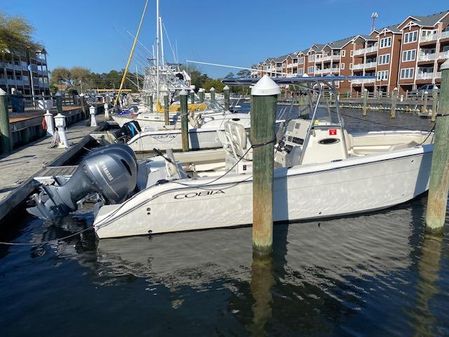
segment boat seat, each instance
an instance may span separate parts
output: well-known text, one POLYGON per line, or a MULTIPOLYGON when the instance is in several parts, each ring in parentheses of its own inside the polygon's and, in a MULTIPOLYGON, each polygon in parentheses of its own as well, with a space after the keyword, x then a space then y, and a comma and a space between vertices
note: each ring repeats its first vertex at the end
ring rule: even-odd
POLYGON ((243 125, 232 121, 228 121, 224 123, 225 137, 225 141, 223 145, 225 151, 232 155, 237 159, 252 160, 252 155, 251 144, 249 140, 245 129, 243 125))
POLYGON ((187 177, 187 173, 184 170, 181 165, 177 163, 175 157, 174 157, 172 149, 168 149, 167 148, 165 157, 169 159, 170 160, 165 160, 165 165, 167 177, 168 180, 177 179, 182 179, 187 177))

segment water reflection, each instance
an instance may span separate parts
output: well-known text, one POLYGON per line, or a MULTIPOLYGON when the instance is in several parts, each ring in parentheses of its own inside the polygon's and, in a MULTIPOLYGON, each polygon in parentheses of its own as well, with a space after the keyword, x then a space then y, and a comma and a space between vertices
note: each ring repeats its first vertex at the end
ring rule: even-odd
POLYGON ((443 238, 438 236, 433 236, 430 234, 425 234, 421 249, 421 255, 418 264, 417 298, 415 309, 411 314, 416 330, 414 336, 434 336, 438 334, 435 328, 436 318, 432 309, 431 308, 431 301, 440 291, 438 286, 438 282, 440 270, 440 264, 443 242, 443 238))

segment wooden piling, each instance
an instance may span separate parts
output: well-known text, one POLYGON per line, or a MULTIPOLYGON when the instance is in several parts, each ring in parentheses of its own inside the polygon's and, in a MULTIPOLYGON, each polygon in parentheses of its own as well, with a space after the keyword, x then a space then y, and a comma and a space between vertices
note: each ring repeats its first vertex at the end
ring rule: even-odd
POLYGON ((428 97, 428 92, 426 91, 425 90, 422 102, 421 110, 421 114, 422 113, 426 114, 427 113, 428 97))
POLYGON ((182 142, 182 151, 185 152, 189 151, 189 147, 188 126, 188 94, 186 90, 182 90, 180 93, 180 104, 181 120, 182 142))
POLYGON ((368 90, 366 89, 364 89, 363 96, 363 102, 362 115, 365 116, 367 115, 367 108, 368 94, 368 90))
POLYGON ((151 94, 148 98, 149 102, 148 101, 149 105, 148 103, 149 107, 149 110, 152 114, 153 110, 153 97, 151 94))
POLYGON ((5 91, 0 88, 0 129, 2 149, 2 154, 9 154, 11 151, 11 144, 12 146, 10 135, 9 119, 9 115, 7 101, 7 95, 5 91))
POLYGON ((230 107, 230 89, 227 85, 223 88, 224 102, 225 111, 229 111, 230 107))
POLYGON ((198 92, 199 97, 199 101, 200 103, 204 103, 205 99, 205 90, 204 88, 200 88, 198 92))
POLYGON ((396 117, 396 113, 398 94, 398 88, 394 88, 394 89, 391 96, 391 100, 390 117, 391 119, 395 119, 396 117))
POLYGON ((431 121, 434 122, 435 122, 437 113, 438 105, 438 88, 435 84, 432 91, 432 100, 433 98, 432 105, 432 112, 431 121))
POLYGON ((165 125, 169 125, 170 124, 169 117, 169 97, 166 93, 163 97, 164 105, 164 119, 165 125))
POLYGON ((82 113, 83 118, 85 119, 87 118, 86 103, 85 97, 83 94, 80 98, 80 101, 82 113))
POLYGON ((442 75, 440 93, 440 101, 439 112, 441 115, 436 118, 436 124, 434 146, 432 158, 426 218, 426 231, 436 234, 442 234, 446 213, 446 209, 449 186, 449 153, 447 144, 449 140, 449 60, 447 60, 441 65, 442 75))
POLYGON ((215 102, 216 98, 215 97, 215 88, 213 87, 211 87, 210 91, 210 95, 211 99, 210 97, 211 102, 215 102))
POLYGON ((190 103, 193 104, 195 103, 195 93, 192 89, 189 93, 190 99, 190 103))
POLYGON ((272 247, 273 225, 273 180, 274 158, 274 146, 275 132, 274 127, 277 101, 277 97, 280 93, 280 87, 269 77, 265 74, 251 90, 252 99, 251 128, 250 136, 253 147, 253 215, 253 254, 263 256, 271 254, 272 247))
POLYGON ((55 96, 57 112, 58 114, 62 114, 63 110, 62 105, 62 96, 60 92, 57 92, 55 96))

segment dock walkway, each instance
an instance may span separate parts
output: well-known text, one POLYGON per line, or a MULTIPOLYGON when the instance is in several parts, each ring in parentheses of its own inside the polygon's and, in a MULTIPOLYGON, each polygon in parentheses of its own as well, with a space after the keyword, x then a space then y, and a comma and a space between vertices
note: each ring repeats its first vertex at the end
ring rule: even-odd
MULTIPOLYGON (((32 182, 32 177, 37 175, 48 166, 57 166, 68 160, 86 145, 90 138, 88 135, 95 130, 95 127, 86 126, 86 119, 71 126, 66 132, 69 143, 72 145, 69 149, 59 148, 50 148, 52 137, 46 137, 22 147, 7 156, 0 157, 0 221, 7 214, 10 209, 15 207, 36 187, 32 182)), ((97 115, 97 122, 104 120, 104 115, 97 115)))

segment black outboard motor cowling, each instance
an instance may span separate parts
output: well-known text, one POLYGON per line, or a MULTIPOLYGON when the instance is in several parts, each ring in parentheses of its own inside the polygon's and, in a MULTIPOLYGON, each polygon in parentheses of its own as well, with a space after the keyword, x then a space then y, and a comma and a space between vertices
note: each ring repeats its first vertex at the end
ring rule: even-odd
POLYGON ((108 204, 115 204, 123 202, 136 187, 137 179, 137 161, 134 153, 130 147, 124 144, 113 144, 92 152, 84 159, 70 179, 62 185, 58 186, 46 186, 42 185, 40 193, 32 196, 36 204, 36 206, 27 209, 28 212, 42 219, 51 220, 64 216, 77 209, 77 202, 92 193, 100 193, 108 204))
POLYGON ((116 131, 115 131, 114 135, 116 139, 120 139, 124 141, 125 143, 135 136, 136 135, 141 132, 141 128, 138 122, 136 121, 132 121, 125 123, 121 128, 116 131))

